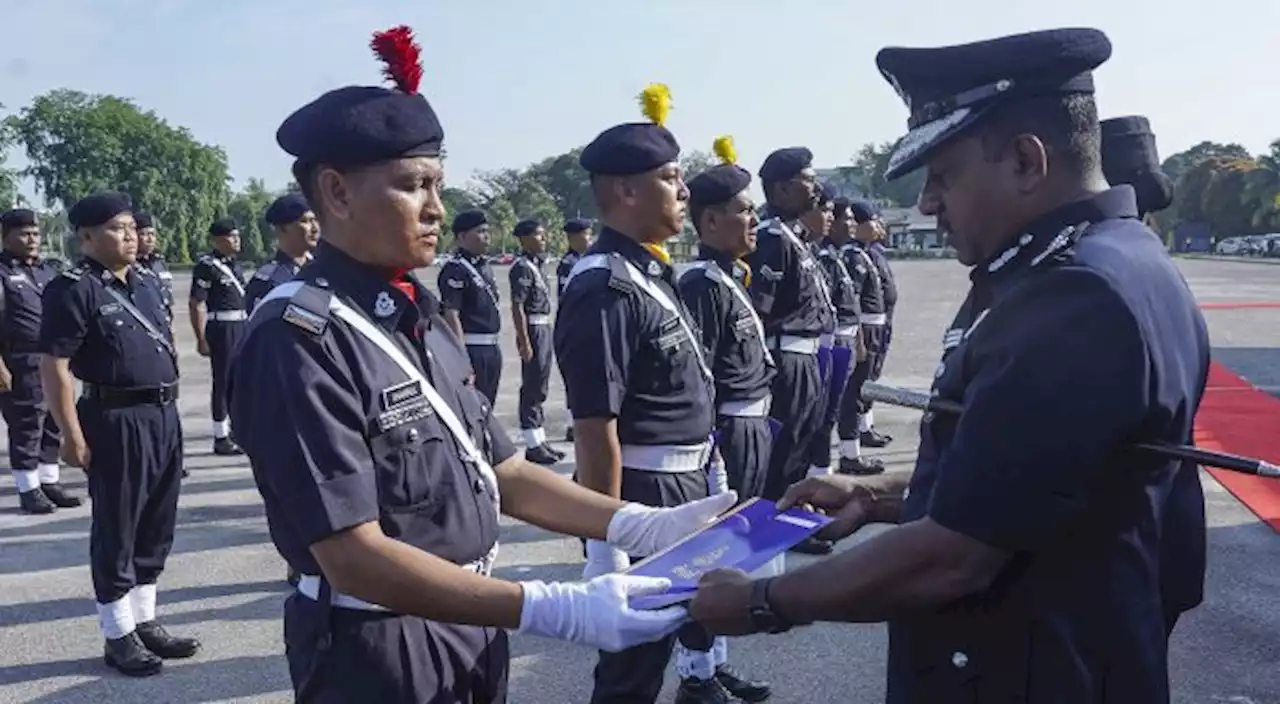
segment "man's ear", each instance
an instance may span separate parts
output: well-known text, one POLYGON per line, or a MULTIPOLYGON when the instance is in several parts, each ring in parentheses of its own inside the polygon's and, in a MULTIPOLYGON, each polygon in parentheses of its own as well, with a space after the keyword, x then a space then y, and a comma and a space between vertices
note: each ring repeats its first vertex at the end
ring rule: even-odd
POLYGON ((353 193, 352 183, 349 177, 331 168, 323 168, 315 175, 316 194, 320 199, 328 213, 337 219, 346 220, 350 218, 352 210, 351 205, 353 193))
POLYGON ((1021 193, 1027 193, 1035 190, 1048 178, 1050 166, 1050 148, 1035 134, 1024 133, 1016 136, 1009 145, 1011 160, 1012 173, 1021 193))

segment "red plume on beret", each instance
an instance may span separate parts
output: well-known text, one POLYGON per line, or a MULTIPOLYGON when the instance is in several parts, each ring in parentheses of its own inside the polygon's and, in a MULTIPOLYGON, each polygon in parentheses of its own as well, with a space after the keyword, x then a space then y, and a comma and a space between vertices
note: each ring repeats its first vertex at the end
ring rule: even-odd
POLYGON ((383 74, 392 80, 400 91, 409 94, 417 94, 423 71, 420 59, 420 47, 414 40, 412 31, 409 27, 401 25, 388 30, 375 33, 371 42, 371 47, 380 60, 384 62, 383 74))

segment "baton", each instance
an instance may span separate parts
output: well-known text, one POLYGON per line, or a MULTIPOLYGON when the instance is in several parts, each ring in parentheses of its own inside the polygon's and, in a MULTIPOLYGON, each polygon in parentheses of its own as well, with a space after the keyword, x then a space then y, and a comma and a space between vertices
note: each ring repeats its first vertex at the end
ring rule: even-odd
MULTIPOLYGON (((1200 464, 1240 473, 1269 478, 1280 478, 1280 466, 1263 460, 1208 450, 1188 445, 1175 445, 1159 443, 1132 443, 1129 447, 1168 459, 1188 460, 1200 464)), ((964 410, 963 405, 954 401, 933 397, 928 394, 866 381, 860 394, 865 401, 873 401, 930 412, 959 416, 964 410)))

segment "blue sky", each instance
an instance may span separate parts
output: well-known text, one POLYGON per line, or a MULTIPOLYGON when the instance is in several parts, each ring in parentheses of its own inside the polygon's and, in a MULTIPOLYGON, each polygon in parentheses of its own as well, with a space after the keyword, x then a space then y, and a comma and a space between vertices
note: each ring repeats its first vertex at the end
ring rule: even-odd
MULTIPOLYGON (((733 134, 743 163, 753 171, 771 149, 800 143, 813 148, 819 167, 845 163, 863 142, 895 139, 905 129, 906 109, 874 68, 874 54, 884 45, 938 45, 1055 26, 1094 26, 1107 32, 1115 45, 1114 57, 1096 74, 1102 115, 1149 114, 1164 156, 1204 139, 1238 142, 1259 153, 1280 133, 1273 83, 1280 60, 1280 3, 1273 0, 1217 0, 1209 4, 1147 0, 999 0, 906 0, 873 6, 848 0, 525 0, 368 0, 37 0, 3 0, 4 42, 0 47, 0 102, 15 110, 37 94, 59 87, 126 96, 227 150, 236 182, 259 176, 274 188, 287 183, 289 159, 274 143, 274 132, 286 114, 325 90, 350 83, 377 84, 379 66, 366 47, 372 31, 403 23, 415 27, 424 50, 423 90, 445 122, 449 182, 462 184, 473 171, 518 166, 587 142, 603 128, 638 116, 634 95, 650 80, 668 83, 676 105, 669 124, 686 148, 708 149, 715 135, 733 134)), ((25 163, 16 152, 9 164, 25 163)))

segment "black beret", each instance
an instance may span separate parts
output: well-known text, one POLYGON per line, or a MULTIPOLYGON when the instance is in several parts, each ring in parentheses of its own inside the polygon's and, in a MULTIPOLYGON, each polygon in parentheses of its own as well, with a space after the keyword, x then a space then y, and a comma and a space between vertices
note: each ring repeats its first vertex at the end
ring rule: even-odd
POLYGON ((211 236, 226 236, 239 229, 237 224, 232 218, 221 218, 213 222, 208 229, 211 236))
POLYGON ((29 209, 19 208, 9 210, 0 215, 0 225, 5 231, 22 228, 38 226, 38 218, 36 213, 29 209))
POLYGON ((68 212, 68 220, 73 228, 90 227, 100 226, 120 214, 126 212, 132 212, 132 199, 126 194, 118 192, 102 192, 85 197, 74 204, 68 212))
POLYGON ((571 218, 565 223, 564 230, 566 233, 573 234, 587 231, 592 228, 592 221, 582 218, 571 218))
POLYGON ((452 223, 451 229, 454 234, 465 232, 487 224, 487 218, 484 212, 479 210, 468 210, 460 213, 455 217, 452 223))
POLYGON ((851 200, 844 196, 836 196, 832 201, 834 210, 838 213, 846 209, 850 208, 851 200))
POLYGON ((863 199, 856 199, 849 202, 849 207, 856 223, 863 223, 871 221, 877 218, 879 214, 879 208, 873 203, 863 199))
POLYGON ((144 212, 134 212, 134 217, 136 225, 136 229, 140 230, 154 227, 154 220, 151 214, 144 212))
POLYGON ((1091 94, 1095 91, 1091 72, 1111 57, 1112 45, 1104 33, 1096 29, 1072 28, 1025 33, 961 45, 930 48, 887 47, 877 53, 876 66, 911 110, 907 134, 897 144, 886 169, 885 178, 893 179, 920 168, 933 150, 966 129, 997 106, 1022 98, 1051 95, 1091 94))
POLYGON ((514 236, 521 237, 535 234, 538 228, 541 227, 541 223, 535 219, 523 219, 516 224, 514 228, 514 236))
POLYGON ((763 183, 769 183, 785 181, 794 177, 806 168, 812 166, 813 154, 809 149, 804 147, 789 147, 774 151, 766 158, 758 173, 763 183))
POLYGON ((285 225, 300 220, 304 214, 311 211, 311 207, 303 196, 297 193, 290 193, 276 199, 265 211, 264 218, 271 225, 285 225))
POLYGON ((1102 147, 1102 165, 1105 177, 1112 186, 1129 185, 1135 189, 1138 208, 1141 213, 1156 212, 1166 208, 1173 202, 1174 184, 1162 170, 1153 132, 1147 118, 1142 116, 1126 116, 1107 120, 1101 122, 1102 147))
POLYGON ((579 161, 583 169, 592 174, 611 175, 632 175, 647 172, 679 159, 680 148, 675 136, 665 127, 652 123, 628 123, 614 126, 601 133, 583 149, 579 161))
POLYGON ((328 92, 296 111, 286 119, 277 131, 277 141, 282 149, 304 163, 354 167, 392 159, 416 156, 440 156, 444 135, 440 122, 428 100, 417 92, 422 70, 419 60, 419 49, 409 28, 403 26, 375 34, 372 46, 375 52, 386 64, 384 71, 396 84, 396 89, 373 86, 348 86, 328 92))
POLYGON ((689 191, 689 203, 693 206, 707 206, 725 203, 749 187, 751 180, 751 174, 735 164, 721 164, 706 170, 686 183, 689 191))
POLYGON ((833 201, 839 193, 831 183, 822 183, 820 190, 820 203, 823 204, 833 201))

